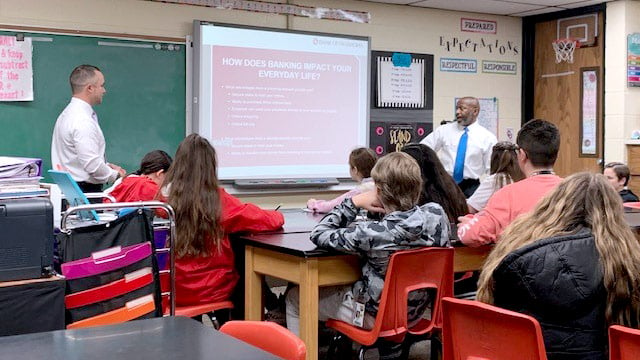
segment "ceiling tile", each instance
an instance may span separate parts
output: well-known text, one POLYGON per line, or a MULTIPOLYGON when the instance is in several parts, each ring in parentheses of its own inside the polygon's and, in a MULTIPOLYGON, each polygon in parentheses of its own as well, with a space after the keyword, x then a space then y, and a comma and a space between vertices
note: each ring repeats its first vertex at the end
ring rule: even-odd
POLYGON ((545 7, 540 9, 519 13, 510 14, 510 15, 515 16, 522 17, 536 15, 540 14, 549 13, 566 10, 565 8, 555 7, 545 7))
POLYGON ((547 6, 561 6, 565 4, 572 3, 574 3, 582 0, 503 0, 506 1, 517 3, 536 5, 547 6))
POLYGON ((364 1, 382 3, 393 4, 397 4, 406 5, 417 1, 415 0, 362 0, 364 1))
POLYGON ((457 11, 474 12, 501 15, 505 15, 535 10, 539 9, 543 6, 524 4, 494 0, 476 0, 472 2, 467 0, 427 0, 410 4, 414 6, 444 9, 457 11))
POLYGON ((361 0, 371 2, 413 6, 429 8, 433 8, 457 11, 474 12, 499 15, 526 16, 552 12, 598 4, 606 2, 610 0, 516 0, 430 0, 361 0))
POLYGON ((570 9, 573 8, 577 8, 586 6, 599 4, 608 1, 596 0, 588 0, 590 1, 567 2, 567 4, 565 4, 561 5, 561 7, 570 9))

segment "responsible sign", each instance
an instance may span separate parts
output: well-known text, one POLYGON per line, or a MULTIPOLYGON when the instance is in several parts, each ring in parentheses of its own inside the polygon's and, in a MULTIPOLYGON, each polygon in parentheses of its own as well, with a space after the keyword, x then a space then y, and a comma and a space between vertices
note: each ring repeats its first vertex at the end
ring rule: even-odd
POLYGON ((482 72, 485 73, 506 74, 515 75, 517 72, 517 62, 511 62, 493 61, 483 60, 482 63, 482 72))

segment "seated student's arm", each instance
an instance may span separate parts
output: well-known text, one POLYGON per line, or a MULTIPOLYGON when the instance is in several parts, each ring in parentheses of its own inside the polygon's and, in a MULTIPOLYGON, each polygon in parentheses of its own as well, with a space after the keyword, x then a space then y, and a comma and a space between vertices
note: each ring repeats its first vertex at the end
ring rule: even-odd
POLYGON ((503 230, 510 222, 510 203, 508 194, 501 189, 489 199, 486 207, 477 214, 458 218, 459 223, 458 228, 458 237, 463 244, 473 247, 494 243, 503 230))
POLYGON ((362 192, 357 188, 355 188, 331 200, 322 200, 310 199, 307 203, 307 208, 315 212, 322 213, 327 213, 337 205, 341 203, 345 198, 350 198, 362 192))
POLYGON ((376 231, 375 227, 380 225, 368 221, 355 223, 353 226, 349 226, 356 218, 360 208, 379 212, 381 209, 375 204, 375 190, 357 195, 357 197, 346 199, 328 213, 312 231, 310 238, 312 242, 321 247, 332 248, 338 250, 352 253, 356 253, 369 250, 376 242, 372 240, 382 231, 376 231), (360 207, 356 206, 357 203, 360 207))
POLYGON ((219 187, 220 200, 222 208, 222 216, 221 221, 226 232, 231 233, 247 231, 253 231, 257 232, 275 230, 281 228, 284 223, 284 218, 281 212, 273 210, 265 210, 253 204, 247 203, 243 203, 236 198, 230 195, 223 189, 219 187))

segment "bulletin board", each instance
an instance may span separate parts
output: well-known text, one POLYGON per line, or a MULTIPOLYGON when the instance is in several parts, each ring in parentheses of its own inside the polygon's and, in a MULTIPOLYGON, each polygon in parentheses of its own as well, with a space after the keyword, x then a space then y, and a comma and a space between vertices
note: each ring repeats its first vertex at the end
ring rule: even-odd
POLYGON ((406 53, 387 51, 372 51, 371 62, 370 135, 370 147, 380 156, 401 149, 405 144, 418 142, 433 130, 433 55, 428 54, 406 53))

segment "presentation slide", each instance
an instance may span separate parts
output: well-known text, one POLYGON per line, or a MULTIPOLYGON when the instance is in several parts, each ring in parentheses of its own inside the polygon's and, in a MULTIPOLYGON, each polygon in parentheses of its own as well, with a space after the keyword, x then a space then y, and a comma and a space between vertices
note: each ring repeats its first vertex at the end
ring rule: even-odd
POLYGON ((210 140, 218 155, 218 174, 221 179, 250 179, 336 177, 349 177, 348 155, 353 148, 367 145, 368 125, 368 105, 369 43, 368 38, 280 31, 212 24, 201 24, 196 55, 199 59, 197 132, 210 140))

